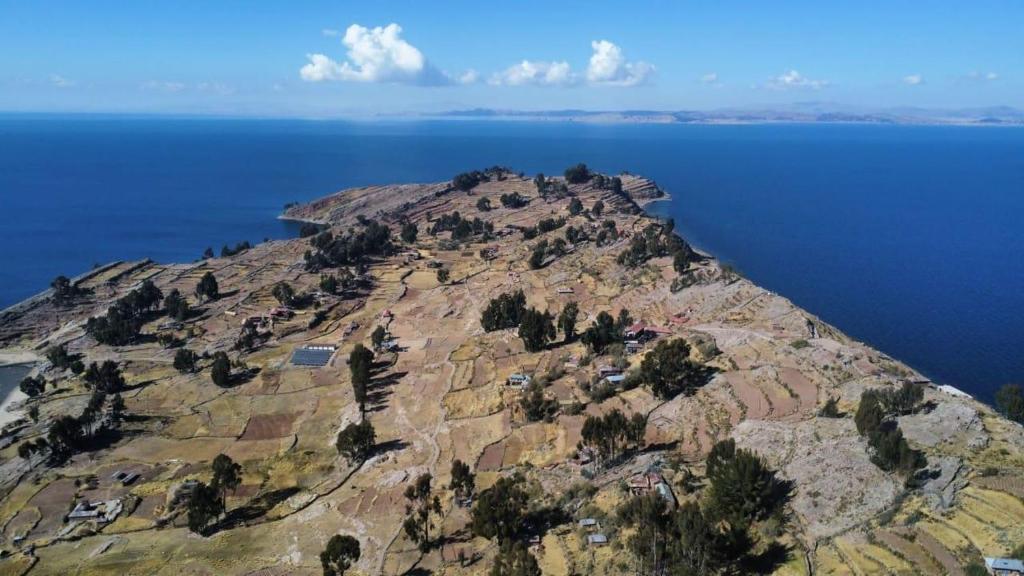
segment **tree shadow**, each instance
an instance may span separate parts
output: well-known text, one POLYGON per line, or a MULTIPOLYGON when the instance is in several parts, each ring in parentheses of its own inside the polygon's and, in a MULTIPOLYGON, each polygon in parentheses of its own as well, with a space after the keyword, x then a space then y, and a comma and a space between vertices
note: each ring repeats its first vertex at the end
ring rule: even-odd
POLYGON ((373 451, 375 455, 382 455, 391 452, 396 452, 401 451, 407 448, 411 445, 409 442, 399 439, 395 439, 379 443, 374 447, 373 451))
POLYGON ((759 554, 746 556, 740 563, 740 567, 743 573, 752 574, 769 574, 773 573, 782 565, 789 561, 792 553, 792 547, 776 541, 768 545, 766 549, 759 554))
POLYGON ((289 487, 258 495, 247 503, 226 513, 224 517, 205 531, 207 535, 247 524, 263 516, 271 509, 300 491, 300 487, 289 487))

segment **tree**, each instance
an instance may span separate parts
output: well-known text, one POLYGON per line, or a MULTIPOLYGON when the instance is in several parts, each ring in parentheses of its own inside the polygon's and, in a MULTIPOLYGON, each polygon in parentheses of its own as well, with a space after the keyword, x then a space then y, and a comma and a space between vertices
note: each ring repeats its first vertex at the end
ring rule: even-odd
POLYGON ((342 576, 353 564, 359 560, 361 554, 359 542, 354 537, 346 535, 334 535, 329 540, 325 549, 320 554, 320 559, 323 570, 323 576, 342 576))
POLYGON ((111 416, 114 420, 122 420, 126 411, 126 405, 122 396, 118 393, 113 396, 111 400, 110 410, 111 416))
POLYGON ((564 336, 564 341, 568 343, 576 339, 576 332, 575 328, 579 312, 578 305, 575 301, 566 303, 558 317, 557 323, 564 336))
POLYGON ((195 292, 196 296, 201 299, 212 300, 217 299, 219 295, 219 289, 217 281, 213 274, 211 272, 207 271, 201 278, 196 287, 195 292))
POLYGON ((220 516, 224 510, 222 501, 216 488, 199 481, 194 487, 191 493, 187 513, 189 530, 195 533, 202 534, 210 524, 220 516))
POLYGON ((475 535, 504 542, 515 536, 521 528, 526 515, 528 496, 521 488, 519 477, 502 477, 490 488, 481 493, 472 510, 470 528, 475 535))
POLYGON ((379 349, 383 343, 387 335, 387 332, 383 326, 377 325, 371 334, 371 342, 374 349, 379 349))
POLYGON ((642 449, 645 440, 647 423, 647 418, 641 412, 636 412, 631 415, 627 428, 626 439, 630 442, 632 442, 637 450, 642 449))
POLYGON ((577 184, 586 182, 590 180, 592 175, 586 164, 580 163, 565 170, 564 176, 567 182, 571 184, 577 184))
POLYGON ((604 208, 604 204, 602 200, 597 200, 591 209, 592 214, 596 217, 600 217, 602 213, 604 208))
POLYGON ((221 506, 226 511, 226 492, 236 490, 241 483, 241 466, 233 461, 231 458, 224 454, 218 454, 212 462, 213 477, 210 485, 220 494, 221 506))
POLYGON ((75 360, 75 356, 69 354, 65 345, 60 345, 49 348, 46 353, 47 358, 56 369, 63 370, 69 368, 75 360))
POLYGON ((863 393, 855 417, 855 421, 858 431, 862 436, 866 436, 880 429, 885 416, 877 394, 869 392, 863 393))
POLYGON ((339 432, 336 442, 336 447, 341 454, 352 463, 362 462, 371 454, 376 442, 374 428, 368 420, 362 420, 359 424, 351 423, 339 432))
POLYGON ((531 256, 528 262, 531 269, 539 269, 543 266, 545 257, 546 257, 548 244, 547 240, 542 240, 536 244, 531 254, 531 256))
POLYGON ((453 490, 456 498, 465 498, 471 495, 475 487, 475 476, 471 471, 469 465, 464 463, 460 459, 455 459, 452 464, 451 473, 451 479, 449 485, 449 489, 453 490))
POLYGON ((999 412, 1009 419, 1019 423, 1024 424, 1024 388, 1016 384, 1006 384, 997 391, 995 396, 996 406, 999 412))
POLYGON ((579 215, 583 210, 583 205, 581 201, 577 198, 573 198, 570 202, 568 208, 570 215, 575 216, 579 215))
POLYGON ((373 360, 374 356, 373 352, 368 349, 360 343, 357 343, 350 354, 349 359, 349 363, 351 378, 355 401, 359 404, 361 414, 365 411, 365 405, 368 399, 368 388, 370 383, 373 360))
POLYGON ((490 576, 541 576, 542 572, 535 558, 520 541, 515 543, 503 545, 490 571, 490 576))
POLYGON ((819 410, 818 415, 827 418, 841 418, 843 415, 838 408, 838 399, 834 397, 830 397, 826 402, 824 406, 819 410))
POLYGON ((539 380, 534 380, 529 385, 520 402, 528 421, 552 420, 557 411, 558 407, 558 400, 546 398, 544 394, 544 387, 539 380))
POLYGON ((756 453, 743 449, 736 449, 733 441, 728 440, 725 448, 717 451, 713 450, 707 461, 707 473, 710 484, 708 491, 708 506, 718 518, 727 522, 733 527, 745 529, 753 522, 765 519, 780 510, 790 496, 791 484, 776 478, 775 474, 756 453))
POLYGON ((400 236, 403 241, 408 244, 412 244, 416 242, 418 232, 418 228, 416 224, 412 222, 407 222, 401 227, 400 236))
POLYGON ((547 312, 541 312, 533 308, 524 311, 521 318, 518 333, 519 337, 523 340, 527 351, 536 352, 543 350, 549 342, 555 338, 556 331, 551 314, 547 312))
POLYGON ((85 439, 80 422, 75 417, 64 415, 53 421, 47 434, 52 456, 55 460, 60 461, 68 457, 81 447, 85 439))
POLYGON ((690 349, 684 339, 661 340, 653 350, 647 353, 641 362, 640 377, 655 395, 663 399, 671 398, 681 393, 693 391, 705 382, 705 370, 689 359, 690 349))
POLYGON ((621 327, 616 324, 616 322, 608 312, 602 311, 597 316, 591 327, 584 331, 581 337, 582 342, 588 346, 592 351, 598 354, 603 353, 608 346, 617 342, 621 342, 623 336, 621 327))
POLYGON ((58 275, 51 283, 51 287, 53 291, 54 300, 58 303, 64 303, 72 299, 76 294, 76 289, 70 280, 70 279, 63 275, 58 275))
POLYGON ((111 394, 119 392, 125 388, 125 381, 116 362, 107 360, 98 366, 95 362, 91 363, 85 373, 84 378, 88 388, 111 394))
POLYGON ((444 268, 438 268, 436 272, 437 281, 441 284, 445 284, 449 281, 450 277, 450 273, 448 269, 444 268))
POLYGON ((677 274, 681 275, 685 273, 689 270, 690 262, 689 255, 684 251, 678 250, 673 253, 673 267, 677 274))
POLYGON ((189 304, 179 290, 175 288, 170 291, 164 299, 163 306, 168 316, 182 322, 187 319, 190 313, 189 304))
POLYGON ((521 317, 525 310, 526 297, 521 289, 511 294, 502 294, 497 298, 491 300, 481 315, 481 324, 485 331, 489 332, 516 327, 520 324, 521 317))
POLYGON ((281 281, 276 284, 272 290, 272 294, 279 303, 284 306, 289 306, 294 302, 295 296, 294 290, 287 282, 281 281))
POLYGON ((181 373, 191 373, 196 371, 198 357, 196 353, 186 348, 180 348, 176 351, 172 366, 181 373))
POLYGON ((230 361, 226 353, 222 351, 219 351, 214 354, 211 370, 211 380, 219 387, 226 387, 230 384, 231 378, 231 366, 230 361))
POLYGON ((322 291, 328 294, 336 294, 339 287, 339 283, 337 277, 332 274, 330 275, 321 275, 319 283, 319 286, 322 291))
POLYGON ((202 259, 206 260, 214 258, 215 256, 214 252, 212 248, 208 246, 204 251, 202 255, 202 259))
POLYGON ((441 510, 440 498, 432 493, 431 488, 432 476, 428 473, 424 473, 416 478, 413 484, 407 486, 404 495, 407 501, 406 508, 407 517, 403 524, 403 529, 412 541, 418 544, 421 552, 428 552, 431 544, 430 537, 430 530, 433 525, 430 518, 431 514, 440 514, 441 510))
POLYGON ((539 173, 534 177, 533 181, 538 194, 541 196, 545 196, 547 189, 547 182, 546 178, 543 173, 539 173))
POLYGON ((483 212, 487 212, 491 210, 492 207, 489 198, 485 197, 481 197, 477 200, 476 207, 477 209, 483 212))
POLYGON ((28 376, 22 380, 19 385, 20 391, 30 397, 35 397, 43 393, 45 386, 45 379, 28 376))

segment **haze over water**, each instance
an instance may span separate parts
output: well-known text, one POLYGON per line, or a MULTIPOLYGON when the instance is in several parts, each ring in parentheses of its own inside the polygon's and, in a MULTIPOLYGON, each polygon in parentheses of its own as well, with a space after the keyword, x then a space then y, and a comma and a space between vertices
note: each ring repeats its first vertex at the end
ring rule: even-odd
POLYGON ((1018 345, 1024 338, 1024 248, 1024 129, 833 125, 692 126, 674 125, 583 125, 558 123, 450 122, 357 123, 296 121, 42 118, 7 117, 0 119, 0 304, 7 306, 44 289, 56 274, 77 275, 99 262, 147 257, 166 262, 194 260, 207 247, 295 235, 296 226, 275 219, 286 202, 309 200, 346 187, 382 183, 440 181, 464 170, 500 164, 530 173, 560 174, 566 166, 581 161, 603 172, 631 171, 653 177, 674 199, 651 207, 656 213, 674 217, 679 231, 695 245, 736 266, 756 283, 782 294, 851 335, 905 361, 939 382, 953 384, 987 400, 1001 383, 1023 380, 1024 360, 1018 345))

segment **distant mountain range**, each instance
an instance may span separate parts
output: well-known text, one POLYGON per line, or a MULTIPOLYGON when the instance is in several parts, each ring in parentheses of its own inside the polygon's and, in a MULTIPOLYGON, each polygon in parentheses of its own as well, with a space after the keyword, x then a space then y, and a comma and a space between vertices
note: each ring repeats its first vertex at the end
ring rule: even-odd
POLYGON ((911 107, 899 107, 880 109, 866 109, 821 102, 807 102, 775 107, 753 108, 726 108, 702 111, 694 110, 665 111, 651 110, 595 111, 573 109, 528 111, 481 108, 448 111, 426 116, 449 118, 484 118, 518 120, 541 120, 602 123, 667 123, 720 124, 775 123, 851 123, 961 125, 1024 125, 1024 111, 1008 106, 999 106, 957 109, 931 109, 911 107))

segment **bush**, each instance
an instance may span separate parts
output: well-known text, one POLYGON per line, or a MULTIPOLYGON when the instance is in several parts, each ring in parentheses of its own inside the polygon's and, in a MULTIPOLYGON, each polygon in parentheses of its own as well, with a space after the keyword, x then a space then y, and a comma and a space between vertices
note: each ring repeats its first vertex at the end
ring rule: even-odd
POLYGON ((586 182, 590 180, 592 175, 586 164, 580 163, 565 170, 564 176, 567 182, 571 184, 578 184, 586 182))

